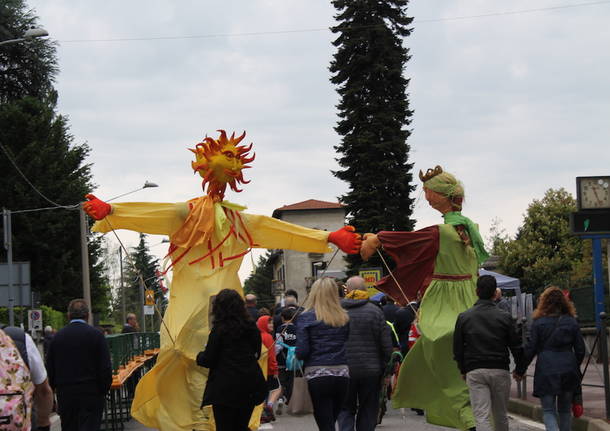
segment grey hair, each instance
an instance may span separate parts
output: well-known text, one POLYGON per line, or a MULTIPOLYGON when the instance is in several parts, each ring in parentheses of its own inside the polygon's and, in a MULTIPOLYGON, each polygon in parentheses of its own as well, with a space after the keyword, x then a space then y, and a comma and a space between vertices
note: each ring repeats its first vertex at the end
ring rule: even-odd
POLYGON ((352 291, 357 290, 366 291, 367 289, 365 285, 365 281, 362 277, 358 276, 352 276, 347 280, 346 285, 348 291, 352 291))

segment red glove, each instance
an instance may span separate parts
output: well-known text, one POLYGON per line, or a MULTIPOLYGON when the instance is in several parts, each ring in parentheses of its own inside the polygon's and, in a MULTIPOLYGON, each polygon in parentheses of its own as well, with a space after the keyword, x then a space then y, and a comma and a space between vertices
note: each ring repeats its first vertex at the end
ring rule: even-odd
POLYGON ((572 405, 572 412, 574 417, 577 418, 581 417, 583 415, 584 411, 583 405, 582 404, 574 403, 572 405))
POLYGON ((89 201, 83 203, 83 208, 85 212, 95 220, 100 220, 106 217, 111 211, 111 205, 99 199, 90 193, 85 196, 89 201))
POLYGON ((344 252, 348 254, 358 254, 361 246, 362 242, 360 234, 355 233, 355 228, 352 226, 345 226, 340 229, 336 231, 329 234, 328 238, 328 242, 332 243, 336 245, 344 252))

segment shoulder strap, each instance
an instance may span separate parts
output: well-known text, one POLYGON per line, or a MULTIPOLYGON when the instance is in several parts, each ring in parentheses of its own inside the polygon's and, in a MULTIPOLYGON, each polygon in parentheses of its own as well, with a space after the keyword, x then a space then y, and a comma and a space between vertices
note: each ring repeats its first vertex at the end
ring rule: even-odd
POLYGON ((276 344, 278 344, 282 347, 287 349, 288 350, 292 348, 297 348, 294 346, 290 346, 280 341, 277 341, 276 339, 276 344))
POLYGON ((390 321, 386 321, 387 324, 390 328, 393 336, 396 341, 399 342, 399 337, 395 329, 395 326, 390 321))
POLYGON ((13 341, 15 344, 24 362, 29 370, 29 360, 27 352, 25 331, 17 327, 11 326, 9 327, 4 327, 3 330, 13 341))

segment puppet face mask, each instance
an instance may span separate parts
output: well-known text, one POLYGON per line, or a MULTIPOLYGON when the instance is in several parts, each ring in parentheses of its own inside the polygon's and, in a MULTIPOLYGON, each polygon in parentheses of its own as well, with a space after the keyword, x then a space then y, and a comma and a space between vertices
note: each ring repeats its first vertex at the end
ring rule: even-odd
POLYGON ((249 168, 248 164, 254 160, 255 156, 247 157, 252 145, 251 143, 249 147, 238 145, 245 136, 245 132, 240 136, 236 138, 234 133, 228 139, 225 130, 219 130, 220 134, 218 140, 207 137, 193 149, 189 149, 196 155, 196 160, 191 163, 194 172, 198 172, 203 179, 202 187, 207 187, 207 194, 217 200, 223 200, 227 183, 234 192, 241 192, 236 185, 250 183, 243 178, 242 170, 249 168))
POLYGON ((446 196, 424 187, 425 195, 426 200, 427 200, 431 207, 444 214, 445 213, 451 211, 452 206, 450 200, 446 196))

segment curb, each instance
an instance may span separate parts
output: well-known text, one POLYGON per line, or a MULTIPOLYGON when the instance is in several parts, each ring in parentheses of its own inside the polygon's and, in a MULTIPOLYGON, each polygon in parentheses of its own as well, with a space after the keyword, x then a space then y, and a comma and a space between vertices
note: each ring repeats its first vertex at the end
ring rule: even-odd
MULTIPOLYGON (((535 403, 515 398, 511 398, 509 401, 508 408, 509 412, 523 416, 538 422, 542 422, 542 410, 540 405, 535 403)), ((572 431, 610 431, 610 424, 601 419, 588 417, 583 415, 579 418, 573 418, 572 425, 572 431)))

